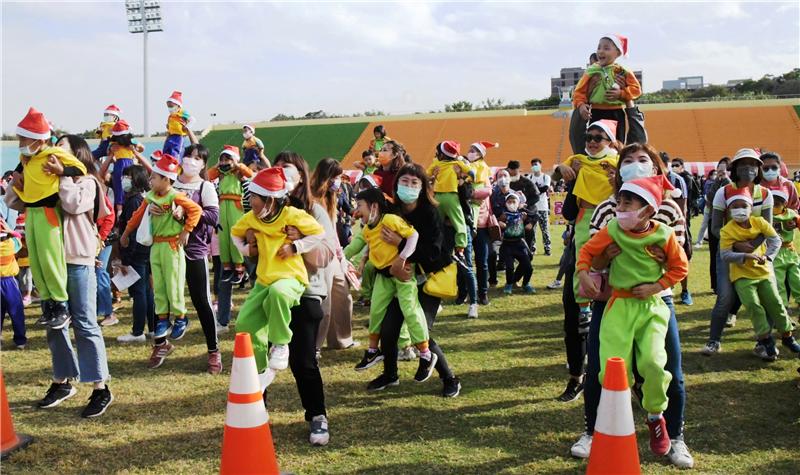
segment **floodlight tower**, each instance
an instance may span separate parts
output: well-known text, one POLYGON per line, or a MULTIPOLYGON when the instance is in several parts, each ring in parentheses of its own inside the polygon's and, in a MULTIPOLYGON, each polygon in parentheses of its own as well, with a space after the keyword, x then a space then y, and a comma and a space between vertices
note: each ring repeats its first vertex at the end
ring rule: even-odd
POLYGON ((143 112, 144 116, 143 125, 143 133, 145 137, 149 137, 148 118, 148 68, 147 45, 148 33, 162 31, 162 22, 159 2, 155 0, 126 0, 125 4, 127 15, 129 32, 133 34, 143 33, 143 112))

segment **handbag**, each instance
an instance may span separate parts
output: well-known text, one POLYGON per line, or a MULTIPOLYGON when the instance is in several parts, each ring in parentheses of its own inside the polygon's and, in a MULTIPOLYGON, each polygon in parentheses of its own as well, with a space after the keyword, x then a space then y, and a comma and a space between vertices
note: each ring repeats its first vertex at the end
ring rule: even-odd
POLYGON ((498 241, 502 239, 502 230, 497 219, 493 212, 490 209, 488 218, 487 229, 488 233, 491 241, 498 241))
POLYGON ((423 291, 431 296, 443 299, 451 299, 457 297, 457 264, 454 262, 439 271, 429 275, 423 287, 423 291))
POLYGON ((579 284, 578 293, 579 297, 587 298, 599 301, 608 301, 611 297, 612 289, 608 281, 608 272, 601 272, 590 270, 589 272, 589 276, 594 282, 599 290, 598 294, 595 296, 589 296, 583 286, 579 284))
POLYGON ((144 246, 151 246, 153 242, 153 238, 151 228, 149 206, 146 208, 136 234, 136 241, 140 244, 144 246))

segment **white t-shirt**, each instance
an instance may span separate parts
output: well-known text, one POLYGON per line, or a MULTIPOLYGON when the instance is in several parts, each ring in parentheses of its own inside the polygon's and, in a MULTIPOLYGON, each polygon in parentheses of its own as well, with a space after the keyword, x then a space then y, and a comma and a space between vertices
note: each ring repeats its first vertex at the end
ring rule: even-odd
MULTIPOLYGON (((543 172, 538 176, 532 173, 527 177, 540 189, 545 186, 549 188, 551 185, 551 177, 543 172)), ((538 201, 536 207, 536 211, 549 211, 549 205, 548 196, 546 192, 545 193, 541 193, 538 201)))

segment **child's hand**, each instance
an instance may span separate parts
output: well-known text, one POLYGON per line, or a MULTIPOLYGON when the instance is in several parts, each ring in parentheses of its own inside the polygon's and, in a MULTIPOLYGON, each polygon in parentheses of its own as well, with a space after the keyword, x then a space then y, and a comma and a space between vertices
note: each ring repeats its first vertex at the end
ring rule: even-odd
POLYGON ((644 299, 657 294, 661 292, 663 289, 660 284, 656 283, 651 283, 647 284, 641 284, 631 289, 632 292, 635 297, 640 299, 644 299))
POLYGON ((606 91, 605 98, 608 102, 612 102, 619 101, 621 96, 621 90, 616 88, 614 88, 606 91))
POLYGON ((288 239, 292 241, 300 240, 304 237, 303 235, 296 227, 292 226, 287 226, 283 229, 286 234, 288 239))
POLYGON ((174 219, 178 221, 179 221, 183 220, 184 216, 184 208, 180 206, 175 206, 172 214, 174 219))
POLYGON ((582 269, 578 274, 580 285, 587 297, 591 298, 595 297, 599 294, 600 290, 597 285, 595 281, 590 277, 588 272, 582 269))
POLYGON ((161 206, 154 203, 150 205, 148 209, 151 216, 161 216, 165 214, 165 212, 161 206))
POLYGON ((251 246, 257 245, 257 241, 255 235, 255 231, 252 229, 248 229, 246 232, 246 236, 245 236, 247 243, 251 246))
POLYGON ((285 259, 296 255, 294 246, 291 244, 285 244, 277 251, 277 256, 283 259, 285 259))
POLYGON ((437 166, 433 168, 431 175, 431 179, 435 180, 438 175, 439 171, 439 167, 437 166))
POLYGON ((762 265, 766 263, 766 259, 764 256, 751 253, 747 254, 746 253, 745 259, 750 259, 762 265))
POLYGON ((188 231, 184 230, 179 234, 178 241, 181 246, 186 246, 188 243, 190 233, 188 231))
POLYGON ((50 174, 58 176, 62 175, 64 171, 64 167, 60 160, 54 155, 51 155, 48 160, 43 166, 44 172, 50 174))
POLYGON ((798 226, 798 224, 796 220, 790 220, 785 222, 784 227, 787 231, 796 229, 798 226))
POLYGON ((589 107, 588 104, 581 104, 583 105, 579 106, 578 111, 582 119, 587 121, 589 120, 591 116, 591 112, 589 107))
POLYGON ((119 242, 122 247, 127 248, 129 245, 129 237, 127 233, 123 233, 121 237, 119 242))

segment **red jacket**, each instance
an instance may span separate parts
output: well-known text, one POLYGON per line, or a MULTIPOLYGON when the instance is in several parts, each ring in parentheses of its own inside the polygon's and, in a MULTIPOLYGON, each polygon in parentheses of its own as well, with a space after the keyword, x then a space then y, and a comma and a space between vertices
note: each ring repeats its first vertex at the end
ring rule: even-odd
POLYGON ((106 207, 113 211, 104 217, 99 217, 96 223, 98 230, 99 237, 101 241, 105 241, 112 230, 114 226, 116 220, 116 216, 114 212, 113 213, 114 207, 107 195, 103 195, 105 202, 106 207))

